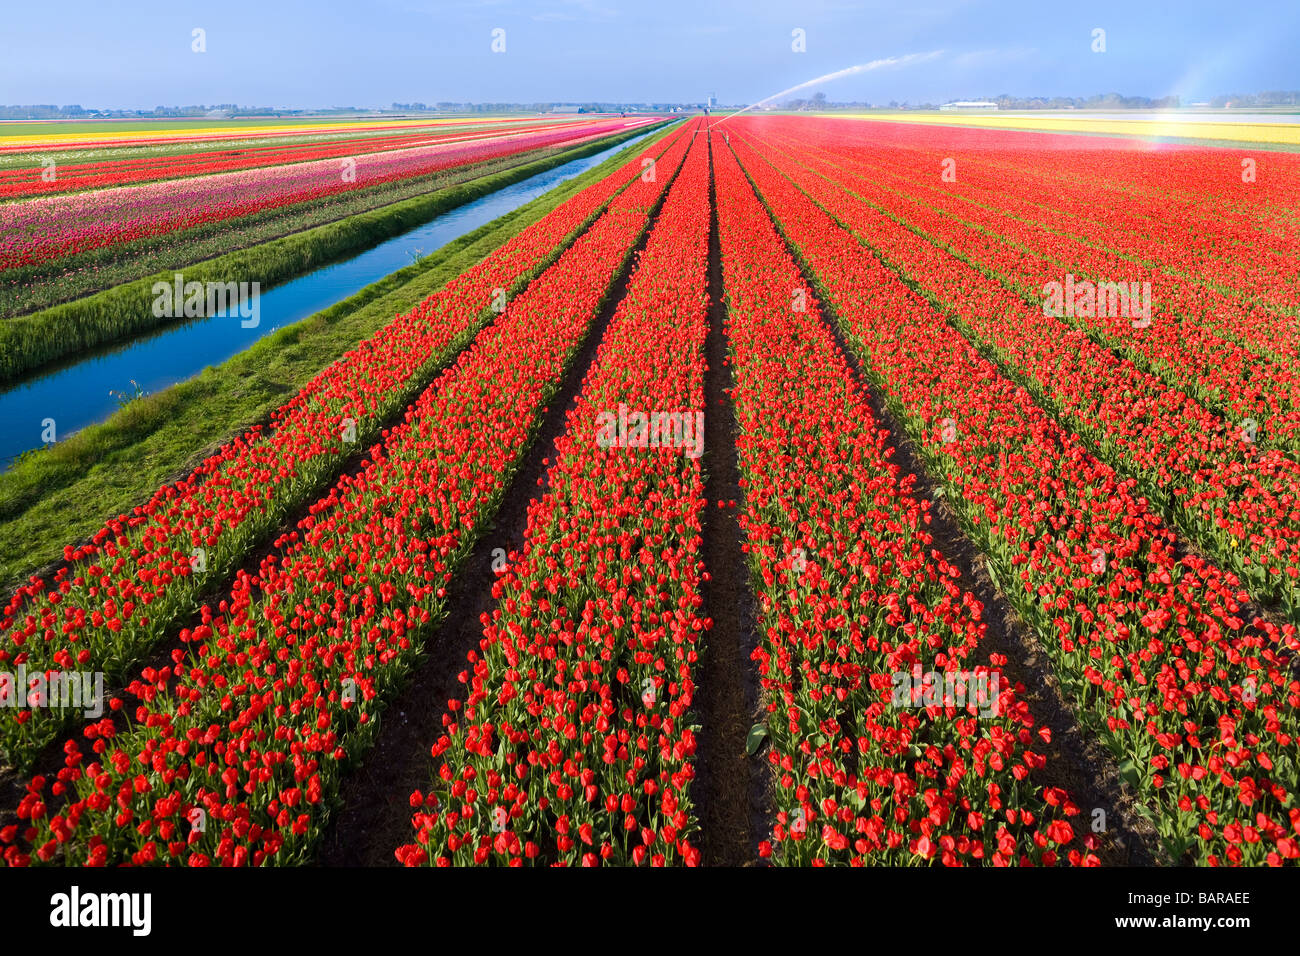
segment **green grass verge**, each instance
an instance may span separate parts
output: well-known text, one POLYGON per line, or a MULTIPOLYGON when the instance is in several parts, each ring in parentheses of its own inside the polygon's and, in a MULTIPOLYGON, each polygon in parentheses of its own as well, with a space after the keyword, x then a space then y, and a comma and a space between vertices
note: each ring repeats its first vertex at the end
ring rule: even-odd
MULTIPOLYGON (((608 137, 472 180, 430 192, 183 267, 185 281, 260 282, 263 291, 336 259, 362 250, 509 185, 578 158, 598 152, 640 133, 642 129, 608 137)), ((154 283, 172 281, 174 267, 104 291, 31 314, 0 321, 0 385, 7 384, 36 369, 82 351, 108 345, 179 320, 153 315, 154 283)))
POLYGON ((670 126, 643 142, 629 147, 529 203, 453 241, 423 259, 388 276, 331 307, 265 337, 245 351, 181 384, 130 403, 103 423, 86 428, 66 440, 25 456, 0 478, 0 585, 5 592, 61 558, 63 546, 86 540, 103 526, 104 521, 146 501, 162 484, 183 477, 219 447, 253 425, 268 422, 271 413, 324 368, 400 313, 409 309, 591 183, 626 163, 632 154, 661 140, 674 127, 670 126))

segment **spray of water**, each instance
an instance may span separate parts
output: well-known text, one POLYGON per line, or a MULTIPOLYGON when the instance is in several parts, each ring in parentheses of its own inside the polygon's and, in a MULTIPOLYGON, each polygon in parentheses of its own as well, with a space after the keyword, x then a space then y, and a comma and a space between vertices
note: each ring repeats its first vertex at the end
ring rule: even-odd
POLYGON ((935 59, 942 55, 942 51, 932 51, 925 53, 917 53, 896 57, 888 57, 853 66, 818 77, 771 95, 723 118, 713 125, 715 129, 727 120, 744 113, 813 86, 845 77, 888 67, 907 66, 935 59))

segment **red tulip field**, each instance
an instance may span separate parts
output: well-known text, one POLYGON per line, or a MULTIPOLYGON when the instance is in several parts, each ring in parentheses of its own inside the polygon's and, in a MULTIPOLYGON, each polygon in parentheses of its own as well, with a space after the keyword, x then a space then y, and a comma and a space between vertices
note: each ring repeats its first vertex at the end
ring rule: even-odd
MULTIPOLYGON (((351 188, 313 175, 351 155, 375 185, 534 152, 541 157, 613 137, 604 166, 496 232, 469 232, 437 278, 421 258, 394 284, 267 338, 258 363, 317 347, 321 357, 211 433, 182 440, 155 480, 127 468, 21 460, 0 482, 0 535, 56 534, 63 553, 32 553, 0 594, 0 859, 5 867, 498 866, 509 867, 1297 867, 1300 850, 1300 154, 1257 150, 1247 179, 1238 147, 1041 131, 747 112, 676 118, 331 127, 300 140, 268 130, 230 143, 201 130, 155 154, 149 137, 78 145, 56 182, 0 153, 1 272, 260 212, 351 188), (30 508, 92 488, 93 526, 61 532, 69 505, 30 508)), ((245 369, 236 388, 183 399, 213 412, 260 381, 245 369)), ((157 424, 97 433, 145 441, 157 424)))

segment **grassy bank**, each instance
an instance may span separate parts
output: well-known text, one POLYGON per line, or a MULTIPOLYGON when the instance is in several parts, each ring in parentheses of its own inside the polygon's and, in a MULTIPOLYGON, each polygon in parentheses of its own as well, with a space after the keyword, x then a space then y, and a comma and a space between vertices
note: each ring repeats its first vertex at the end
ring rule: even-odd
POLYGON ((628 148, 528 204, 444 246, 431 255, 371 285, 342 302, 264 338, 237 356, 165 391, 132 402, 102 424, 89 427, 66 440, 26 456, 0 478, 0 588, 7 589, 61 557, 63 546, 87 539, 110 518, 148 500, 160 485, 184 476, 212 452, 250 426, 268 421, 270 414, 327 365, 392 319, 396 313, 408 310, 529 225, 666 134, 665 129, 645 143, 628 148))
MULTIPOLYGON (((356 253, 511 184, 570 161, 600 151, 644 130, 636 130, 559 152, 451 186, 418 195, 183 267, 185 281, 260 282, 263 291, 334 259, 356 253)), ((179 259, 167 269, 72 302, 68 302, 37 312, 0 321, 0 384, 7 384, 40 367, 88 349, 106 346, 178 320, 153 315, 153 283, 171 280, 179 259)), ((196 247, 188 245, 173 252, 188 261, 196 247)), ((208 238, 213 242, 230 242, 219 235, 208 238)))

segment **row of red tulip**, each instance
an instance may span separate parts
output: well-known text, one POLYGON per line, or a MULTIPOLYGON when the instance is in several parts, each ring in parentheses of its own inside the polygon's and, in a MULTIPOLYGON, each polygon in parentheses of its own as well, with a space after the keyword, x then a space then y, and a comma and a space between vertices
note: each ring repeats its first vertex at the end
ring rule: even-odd
MULTIPOLYGON (((1294 364, 1300 356, 1300 324, 1292 317, 1229 299, 1170 272, 1147 267, 1011 215, 1005 208, 1016 201, 989 188, 977 203, 944 188, 915 180, 912 157, 865 158, 863 149, 830 149, 786 136, 780 139, 783 150, 912 228, 951 253, 973 263, 1023 296, 1031 307, 1046 307, 1048 283, 1056 282, 1062 293, 1057 315, 1104 347, 1116 348, 1142 368, 1221 414, 1231 426, 1253 420, 1257 446, 1300 451, 1300 381, 1294 364), (1121 282, 1125 297, 1113 304, 1096 292, 1096 282, 1121 282), (1146 284, 1148 312, 1136 305, 1146 284), (1087 310, 1072 308, 1076 295, 1087 310)), ((1050 196, 1035 196, 1035 209, 1052 201, 1050 196)), ((1172 222, 1165 231, 1176 234, 1181 230, 1172 222)), ((964 176, 960 182, 965 192, 971 189, 964 176)))
POLYGON ((66 763, 53 782, 37 776, 17 809, 22 823, 0 832, 7 862, 118 863, 258 864, 302 861, 309 853, 350 761, 365 753, 377 729, 376 715, 409 671, 430 628, 445 615, 445 586, 497 506, 545 409, 686 150, 680 136, 661 160, 661 175, 639 179, 617 196, 606 213, 525 290, 417 400, 356 476, 344 476, 292 531, 280 537, 253 577, 242 572, 214 617, 180 635, 190 651, 174 650, 171 665, 147 669, 127 689, 139 702, 123 729, 107 718, 86 728, 89 754, 75 738, 65 743, 66 763))
MULTIPOLYGON (((274 413, 267 428, 256 427, 220 449, 183 480, 162 487, 150 501, 108 522, 87 545, 65 547, 66 564, 48 580, 36 578, 16 592, 0 614, 0 664, 11 670, 23 664, 30 674, 59 668, 104 671, 112 678, 125 675, 172 627, 195 613, 197 597, 234 570, 250 548, 332 481, 352 454, 376 438, 381 424, 399 410, 519 290, 574 240, 620 189, 644 174, 643 163, 664 148, 661 140, 522 231, 488 257, 341 357, 274 413)), ((64 708, 0 712, 0 752, 18 766, 27 763, 76 712, 64 708)))
POLYGON ((627 290, 608 327, 550 462, 546 493, 529 503, 524 541, 492 588, 496 607, 483 617, 483 637, 461 679, 468 686, 463 700, 451 700, 442 735, 431 749, 438 772, 429 791, 411 794, 415 841, 395 851, 405 865, 695 865, 700 851, 691 842, 698 824, 690 796, 695 746, 690 714, 697 659, 708 623, 701 615, 700 519, 704 504, 699 452, 702 433, 710 174, 705 136, 698 136, 663 208, 627 290), (628 419, 634 429, 650 425, 635 415, 670 416, 673 428, 602 435, 611 415, 628 419))
POLYGON ((913 493, 914 476, 901 474, 887 442, 796 267, 728 148, 715 150, 719 225, 738 426, 737 450, 745 497, 741 521, 760 610, 760 642, 755 654, 767 700, 768 759, 777 782, 778 821, 761 852, 786 865, 945 863, 964 864, 1096 863, 1096 857, 1075 845, 1075 830, 1066 818, 1080 811, 1063 791, 1034 782, 1046 759, 1035 749, 1051 739, 997 670, 1006 661, 979 649, 986 631, 980 602, 956 583, 960 572, 933 546, 928 505, 913 493), (922 675, 933 672, 948 696, 921 694, 922 675))
POLYGON ((930 181, 946 195, 997 196, 991 204, 1021 218, 1110 249, 1133 261, 1164 265, 1196 282, 1209 277, 1208 287, 1225 289, 1240 299, 1296 305, 1297 264, 1294 252, 1300 229, 1295 210, 1300 203, 1300 162, 1294 154, 1276 151, 1164 144, 1152 149, 1134 149, 1131 140, 995 130, 976 131, 921 126, 848 123, 825 119, 803 121, 813 140, 833 148, 847 147, 860 158, 903 160, 914 183, 930 181), (944 160, 953 160, 952 174, 941 184, 939 174, 944 160))
MULTIPOLYGON (((937 311, 808 195, 819 195, 814 176, 777 160, 778 169, 736 135, 732 143, 786 235, 814 271, 850 342, 974 541, 984 550, 1000 587, 1039 637, 1085 729, 1100 736, 1120 763, 1121 774, 1137 789, 1170 857, 1214 864, 1275 864, 1300 857, 1300 810, 1296 806, 1299 681, 1289 672, 1297 645, 1295 628, 1240 618, 1246 597, 1236 579, 1195 556, 1178 557, 1178 542, 1133 486, 1092 454, 979 352, 937 311)), ((827 192, 821 201, 892 253, 900 252, 894 232, 888 245, 846 193, 827 192)), ((918 283, 941 282, 951 260, 932 250, 924 259, 908 250, 904 260, 918 283)))
POLYGON ((820 176, 808 174, 784 154, 776 151, 768 158, 793 173, 814 199, 832 207, 850 227, 915 280, 985 352, 1110 463, 1138 479, 1168 517, 1208 556, 1241 578, 1256 598, 1279 603, 1288 621, 1300 623, 1300 464, 1277 450, 1259 450, 1244 429, 1231 428, 1198 403, 1092 341, 1062 320, 1047 315, 969 264, 946 253, 869 204, 820 176))
MULTIPOLYGON (((1295 238, 1279 234, 1260 215, 1221 216, 1220 195, 1208 190, 1172 204, 1167 197, 1133 196, 1124 180, 1099 184, 1090 155, 1071 159, 1018 156, 1009 164, 980 153, 962 153, 957 158, 961 172, 952 183, 940 183, 937 174, 932 187, 947 196, 966 196, 1028 224, 1111 252, 1127 263, 1157 268, 1173 279, 1227 293, 1212 300, 1239 305, 1253 302, 1283 309, 1300 306, 1295 287, 1300 271, 1294 252, 1295 238)), ((1198 150, 1201 160, 1224 171, 1232 191, 1251 194, 1253 187, 1242 190, 1240 152, 1205 146, 1198 150)), ((1293 185, 1300 166, 1289 154, 1277 153, 1257 157, 1274 180, 1287 184, 1294 202, 1300 198, 1293 185)), ((952 148, 932 141, 909 159, 935 171, 952 148)), ((1163 165, 1167 154, 1158 154, 1146 166, 1163 165)))
MULTIPOLYGON (((1008 181, 1001 169, 990 174, 982 187, 978 170, 953 184, 926 185, 926 192, 965 201, 965 209, 973 206, 1003 216, 1012 231, 1026 228, 1062 241, 1055 247, 1066 263, 1091 261, 1105 264, 1102 276, 1135 274, 1154 283, 1177 314, 1265 356, 1294 358, 1298 342, 1296 281, 1300 267, 1294 251, 1296 239, 1276 235, 1261 222, 1223 228, 1214 196, 1202 195, 1192 207, 1153 202, 1148 210, 1137 209, 1121 191, 1110 208, 1091 183, 1044 182, 1031 190, 1025 182, 1008 181)), ((1084 172, 1072 164, 1071 175, 1084 172)))

